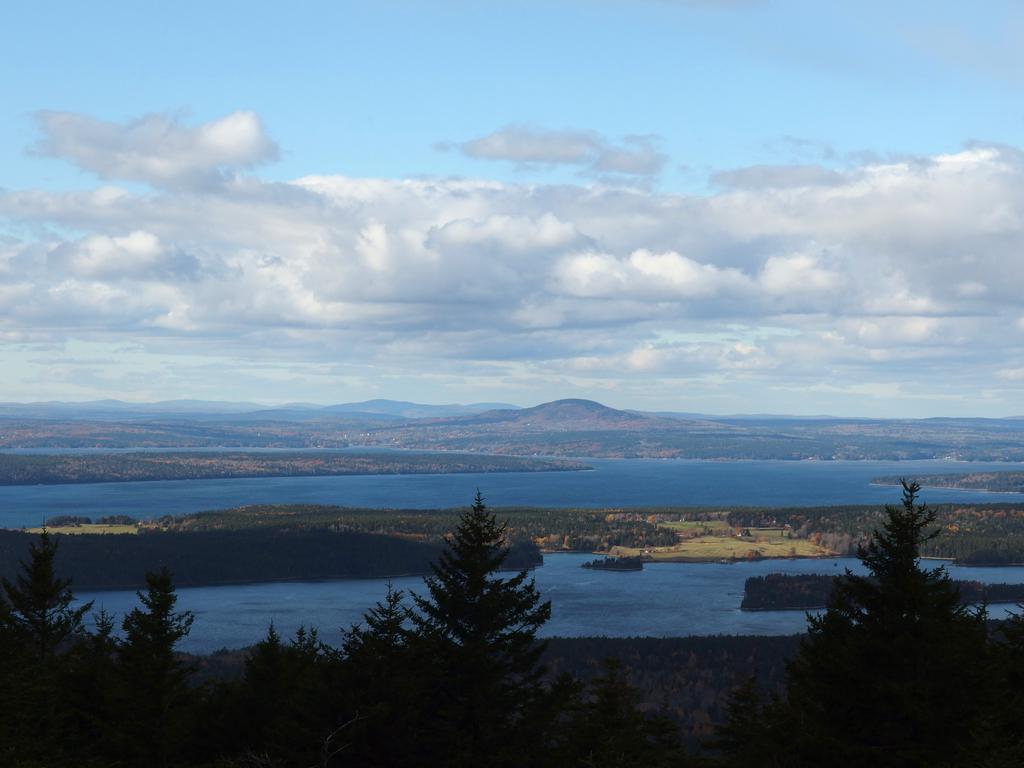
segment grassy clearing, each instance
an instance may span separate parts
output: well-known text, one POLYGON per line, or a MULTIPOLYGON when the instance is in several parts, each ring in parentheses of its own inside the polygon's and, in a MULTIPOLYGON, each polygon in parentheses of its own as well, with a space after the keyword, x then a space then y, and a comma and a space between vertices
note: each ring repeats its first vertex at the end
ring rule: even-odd
POLYGON ((676 531, 682 534, 690 534, 699 533, 705 529, 713 531, 717 533, 726 533, 731 531, 731 527, 725 519, 716 519, 705 521, 669 521, 659 522, 659 526, 676 531))
POLYGON ((742 539, 729 535, 711 535, 682 540, 672 547, 655 547, 645 551, 638 548, 614 547, 609 554, 616 556, 631 556, 644 555, 646 559, 663 562, 680 561, 716 561, 726 559, 745 559, 755 553, 758 558, 813 557, 827 556, 833 553, 805 539, 787 538, 782 531, 775 529, 753 529, 750 536, 742 539))
MULTIPOLYGON (((138 525, 130 525, 85 524, 74 526, 59 526, 53 527, 49 526, 45 529, 52 534, 85 535, 122 535, 129 534, 133 535, 138 533, 138 525)), ((28 533, 38 534, 42 532, 43 527, 25 528, 28 533)))

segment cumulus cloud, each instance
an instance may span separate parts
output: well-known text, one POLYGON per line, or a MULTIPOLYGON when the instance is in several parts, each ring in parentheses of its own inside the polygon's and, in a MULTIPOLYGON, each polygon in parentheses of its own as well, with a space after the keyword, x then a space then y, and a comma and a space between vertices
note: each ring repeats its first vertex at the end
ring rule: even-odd
POLYGON ((577 166, 592 174, 618 176, 647 177, 659 174, 668 159, 658 148, 658 137, 627 135, 617 146, 596 133, 546 130, 531 126, 511 125, 489 134, 457 145, 461 152, 470 157, 481 159, 510 161, 523 166, 536 165, 566 165, 577 166))
POLYGON ((44 136, 33 150, 39 154, 67 159, 82 169, 103 178, 140 181, 157 186, 209 184, 236 170, 249 168, 276 158, 277 146, 267 137, 257 114, 239 110, 222 118, 191 127, 168 115, 148 115, 124 124, 101 121, 85 115, 54 111, 41 111, 36 114, 37 123, 44 136))
POLYGON ((49 267, 75 277, 100 279, 111 281, 152 277, 172 278, 189 276, 197 267, 197 261, 187 255, 176 253, 164 247, 157 236, 137 229, 122 236, 93 235, 74 242, 64 242, 52 249, 48 255, 49 267))
POLYGON ((622 259, 609 254, 591 253, 574 254, 563 259, 556 268, 559 285, 570 295, 583 297, 617 299, 627 297, 648 300, 710 299, 723 294, 745 292, 751 285, 750 279, 736 269, 722 269, 712 264, 703 264, 674 252, 654 253, 645 249, 638 249, 622 259))
MULTIPOLYGON (((826 183, 808 183, 803 170, 771 172, 784 182, 750 183, 762 168, 706 196, 601 185, 531 185, 455 179, 369 179, 314 175, 284 184, 239 177, 229 184, 196 184, 205 174, 226 175, 269 156, 263 138, 234 148, 200 136, 209 125, 186 129, 171 120, 167 143, 138 139, 140 122, 100 126, 110 141, 95 139, 92 118, 70 116, 44 140, 62 136, 62 155, 107 177, 149 181, 156 189, 143 193, 108 185, 80 191, 0 191, 0 217, 12 225, 0 243, 0 343, 132 340, 146 348, 186 350, 189 354, 263 356, 325 370, 343 360, 347 377, 439 375, 446 359, 472 380, 553 387, 565 377, 600 387, 640 387, 645 378, 704 383, 706 395, 755 386, 816 386, 839 376, 885 391, 912 392, 914 387, 956 387, 965 399, 992 380, 1014 393, 1024 361, 1024 271, 1018 268, 1024 233, 1024 162, 1013 148, 976 146, 946 155, 869 163, 831 174, 826 183), (177 162, 175 173, 150 164, 162 145, 177 162)), ((519 161, 591 154, 576 164, 597 163, 592 144, 566 142, 562 149, 520 148, 519 161)))
POLYGON ((843 176, 839 172, 816 165, 757 165, 750 167, 715 173, 711 178, 712 183, 717 186, 729 189, 763 189, 814 186, 835 186, 843 183, 843 176))

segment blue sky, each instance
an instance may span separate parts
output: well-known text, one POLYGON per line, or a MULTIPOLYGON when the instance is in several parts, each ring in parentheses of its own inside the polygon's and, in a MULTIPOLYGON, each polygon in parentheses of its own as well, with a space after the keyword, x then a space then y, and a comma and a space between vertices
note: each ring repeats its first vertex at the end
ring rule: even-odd
POLYGON ((1024 308, 1019 301, 1023 52, 1024 8, 1020 3, 671 2, 156 3, 36 3, 4 8, 0 44, 0 352, 9 366, 0 399, 171 398, 343 401, 382 396, 435 401, 497 399, 527 404, 560 396, 590 396, 616 405, 687 410, 821 412, 873 415, 1024 412, 1024 308), (265 230, 251 239, 244 223, 254 218, 265 230))

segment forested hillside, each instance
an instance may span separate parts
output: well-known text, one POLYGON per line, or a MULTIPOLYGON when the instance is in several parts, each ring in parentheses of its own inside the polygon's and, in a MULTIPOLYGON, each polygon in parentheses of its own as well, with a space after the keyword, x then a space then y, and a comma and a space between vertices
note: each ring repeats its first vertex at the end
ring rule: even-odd
MULTIPOLYGON (((89 535, 61 536, 55 567, 61 577, 70 578, 79 589, 134 589, 143 586, 143 575, 150 569, 166 567, 173 571, 178 586, 201 586, 248 582, 342 578, 381 578, 391 576, 427 574, 444 547, 440 536, 422 540, 380 534, 346 531, 257 529, 240 531, 152 532, 136 535, 89 535)), ((0 576, 12 579, 37 536, 21 532, 0 530, 0 576)), ((541 563, 541 555, 530 541, 515 542, 507 560, 509 568, 531 568, 541 563)))

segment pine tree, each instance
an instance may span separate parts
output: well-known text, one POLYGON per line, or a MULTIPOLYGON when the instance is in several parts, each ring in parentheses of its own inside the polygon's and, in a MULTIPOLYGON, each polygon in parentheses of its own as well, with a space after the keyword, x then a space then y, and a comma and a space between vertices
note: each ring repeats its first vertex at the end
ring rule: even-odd
POLYGON ((62 728, 61 739, 68 753, 75 756, 72 765, 81 766, 91 765, 87 758, 91 757, 96 765, 106 765, 114 757, 109 748, 114 739, 111 735, 118 727, 115 703, 117 672, 116 663, 117 639, 114 635, 114 618, 103 609, 92 615, 93 630, 72 646, 62 659, 62 689, 64 693, 64 702, 68 715, 62 728))
POLYGON ((419 611, 414 617, 415 627, 428 646, 424 672, 432 676, 436 706, 432 731, 438 747, 434 757, 441 764, 463 766, 528 764, 527 754, 537 745, 524 736, 525 725, 544 694, 541 684, 543 646, 535 640, 538 629, 550 618, 550 602, 543 602, 526 570, 505 579, 498 574, 507 555, 506 526, 498 523, 478 492, 471 508, 463 515, 426 584, 428 595, 414 598, 419 611))
POLYGON ((985 612, 961 607, 957 590, 943 568, 921 569, 919 561, 921 545, 935 536, 933 511, 917 503, 918 484, 903 482, 903 507, 887 507, 883 529, 874 533, 868 546, 859 548, 859 557, 870 573, 863 577, 849 572, 837 579, 825 613, 809 617, 808 633, 797 656, 788 668, 787 705, 775 711, 775 735, 788 745, 779 765, 890 766, 937 766, 957 764, 959 751, 967 747, 984 686, 982 663, 986 650, 985 612))
POLYGON ((317 733, 314 726, 319 716, 309 684, 319 678, 316 668, 320 654, 315 637, 301 629, 293 642, 284 643, 272 623, 264 639, 257 643, 251 655, 246 659, 244 675, 233 702, 223 709, 233 714, 233 721, 221 727, 239 741, 236 748, 253 764, 284 765, 288 759, 306 758, 312 764, 317 733))
POLYGON ((28 560, 22 562, 22 573, 17 576, 13 584, 6 579, 2 581, 5 606, 0 612, 0 631, 17 638, 39 662, 50 659, 61 646, 82 634, 84 617, 92 607, 91 602, 76 608, 71 607, 74 601, 70 579, 60 579, 56 577, 55 562, 58 544, 45 529, 40 535, 38 543, 30 544, 28 560))
POLYGON ((725 759, 725 765, 739 767, 770 764, 771 747, 768 743, 768 731, 765 720, 765 704, 755 676, 751 676, 745 682, 733 689, 729 697, 726 722, 716 728, 714 736, 705 746, 721 754, 725 759))
POLYGON ((989 660, 988 676, 992 684, 992 698, 985 710, 981 725, 975 733, 976 748, 974 758, 968 765, 978 768, 1017 768, 1024 764, 1024 739, 1020 735, 1024 730, 1024 605, 1020 605, 1020 612, 1014 613, 1001 622, 991 644, 992 650, 989 660))
POLYGON ((639 694, 629 680, 620 660, 616 658, 604 659, 602 674, 591 680, 587 694, 572 709, 566 728, 568 739, 558 763, 598 768, 633 768, 665 766, 679 766, 681 758, 678 727, 662 715, 646 716, 639 708, 639 694))
POLYGON ((363 622, 350 628, 344 635, 342 649, 347 658, 358 663, 375 663, 380 659, 406 647, 411 639, 407 625, 411 620, 411 614, 404 602, 404 591, 396 590, 389 582, 384 600, 378 602, 370 609, 364 613, 363 622))
POLYGON ((83 618, 92 606, 91 602, 76 608, 70 580, 58 578, 54 569, 58 543, 44 530, 37 541, 30 544, 27 560, 21 562, 21 571, 13 583, 4 578, 0 598, 0 757, 26 761, 34 759, 53 765, 61 764, 61 735, 68 719, 63 674, 65 660, 61 655, 85 636, 83 618))
POLYGON ((175 742, 174 733, 187 713, 190 691, 187 681, 191 669, 179 660, 174 652, 176 644, 188 634, 194 618, 191 612, 175 612, 177 597, 170 571, 166 568, 146 574, 147 592, 138 594, 143 607, 134 609, 125 616, 122 625, 124 639, 120 649, 119 665, 123 730, 128 739, 125 748, 131 764, 163 767, 168 764, 175 742))
POLYGON ((423 712, 432 707, 432 692, 427 688, 421 670, 428 665, 421 655, 422 647, 411 628, 411 616, 403 591, 393 589, 389 583, 386 596, 364 614, 363 621, 345 633, 342 650, 350 695, 347 706, 352 724, 346 736, 350 739, 351 750, 345 757, 352 763, 370 768, 376 766, 416 765, 421 747, 417 735, 422 728, 423 712), (402 723, 403 732, 410 738, 395 739, 394 723, 402 723))

